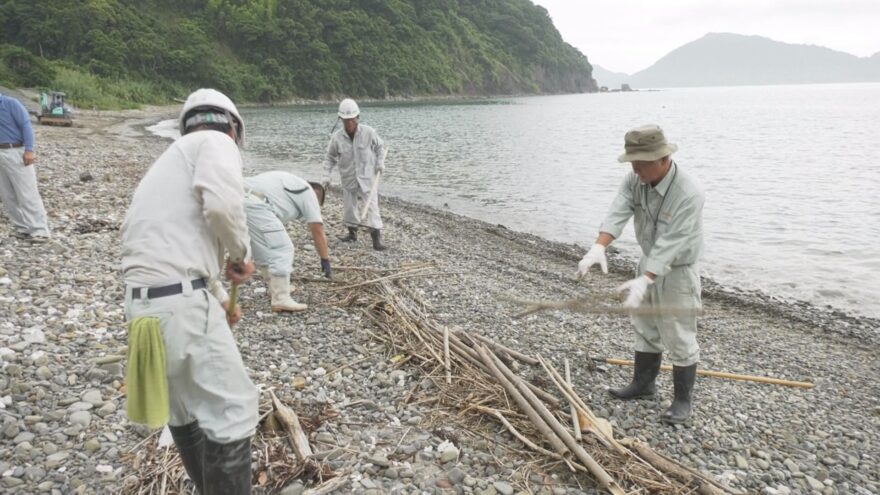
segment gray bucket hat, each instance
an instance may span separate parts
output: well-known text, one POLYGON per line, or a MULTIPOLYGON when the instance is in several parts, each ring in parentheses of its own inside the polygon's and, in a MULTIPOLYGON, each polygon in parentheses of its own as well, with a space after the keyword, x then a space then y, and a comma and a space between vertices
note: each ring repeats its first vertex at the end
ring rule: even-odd
POLYGON ((622 163, 637 161, 654 161, 672 154, 678 149, 677 145, 673 144, 667 142, 662 129, 656 125, 647 125, 635 128, 626 133, 625 138, 625 153, 618 157, 618 161, 622 163))

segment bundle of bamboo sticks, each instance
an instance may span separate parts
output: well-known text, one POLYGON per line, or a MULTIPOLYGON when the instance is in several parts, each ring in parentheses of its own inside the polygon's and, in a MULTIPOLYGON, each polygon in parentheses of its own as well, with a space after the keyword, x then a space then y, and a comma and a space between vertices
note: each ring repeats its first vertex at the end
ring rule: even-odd
MULTIPOLYGON (((361 330, 403 357, 396 360, 397 366, 417 366, 434 387, 430 392, 414 386, 405 400, 411 403, 433 404, 433 413, 448 427, 489 439, 501 429, 526 446, 527 452, 511 449, 512 455, 525 455, 535 470, 552 474, 567 473, 573 483, 595 485, 612 494, 651 493, 665 495, 693 493, 708 494, 739 494, 705 475, 660 454, 633 438, 616 438, 608 421, 596 416, 575 391, 566 361, 565 378, 544 356, 530 356, 481 336, 477 329, 448 328, 432 316, 433 306, 421 297, 417 285, 423 278, 455 275, 440 270, 431 263, 415 263, 391 269, 344 267, 345 280, 315 280, 310 289, 321 294, 325 305, 347 308, 351 311, 362 311, 375 326, 361 330)), ((261 406, 261 430, 254 439, 255 464, 254 483, 273 494, 296 478, 314 486, 307 494, 327 493, 345 480, 314 461, 305 432, 295 413, 270 391, 268 401, 261 406)), ((183 493, 185 474, 175 450, 156 447, 156 432, 125 456, 134 473, 125 480, 126 494, 183 493)))
POLYGON ((529 449, 532 461, 546 469, 562 466, 579 482, 594 483, 611 494, 640 493, 673 494, 691 493, 712 494, 739 493, 707 476, 653 451, 650 447, 634 439, 614 437, 610 424, 602 418, 598 418, 577 394, 570 380, 562 377, 550 360, 540 356, 529 356, 483 337, 474 329, 467 331, 442 325, 431 314, 431 305, 424 301, 410 285, 418 282, 417 278, 441 274, 423 267, 357 283, 358 296, 340 294, 340 301, 352 307, 360 307, 380 331, 364 330, 399 353, 406 355, 410 364, 418 365, 435 388, 419 396, 419 387, 414 388, 406 400, 423 403, 434 403, 447 425, 452 417, 465 429, 479 434, 480 428, 487 429, 487 419, 507 431, 529 449), (515 370, 529 368, 544 375, 528 380, 515 370), (537 382, 550 384, 553 394, 539 387, 537 382))

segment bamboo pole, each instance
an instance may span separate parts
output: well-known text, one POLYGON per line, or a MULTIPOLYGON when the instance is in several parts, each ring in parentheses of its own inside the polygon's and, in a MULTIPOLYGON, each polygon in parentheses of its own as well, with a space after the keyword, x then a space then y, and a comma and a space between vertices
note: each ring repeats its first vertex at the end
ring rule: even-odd
MULTIPOLYGON (((573 401, 570 401, 570 411, 575 439, 579 441, 582 440, 582 435, 578 412, 576 406, 573 401)), ((570 387, 572 387, 570 368, 568 359, 564 358, 564 364, 566 379, 566 384, 570 387)))
POLYGON ((567 430, 525 386, 522 380, 511 372, 497 356, 492 355, 496 367, 505 375, 505 379, 515 382, 519 391, 525 395, 553 431, 572 452, 591 472, 602 488, 614 495, 625 495, 625 492, 614 478, 609 475, 605 470, 572 436, 567 430))
MULTIPOLYGON (((748 381, 773 384, 791 387, 806 388, 812 388, 816 385, 812 383, 786 380, 760 376, 736 374, 716 371, 704 370, 698 368, 697 375, 729 379, 743 381, 748 381)), ((623 366, 634 366, 633 361, 613 358, 609 358, 599 361, 602 361, 608 364, 623 366)), ((666 371, 670 371, 674 368, 669 365, 662 365, 661 370, 666 371)))
POLYGON ((477 405, 472 407, 476 410, 496 417, 508 430, 515 437, 526 446, 539 453, 566 463, 572 471, 579 470, 589 472, 586 468, 554 452, 545 449, 537 445, 519 432, 506 418, 499 410, 477 405))
POLYGON ((613 436, 613 431, 610 435, 598 428, 598 422, 596 417, 576 393, 571 386, 566 383, 552 364, 546 361, 540 354, 538 357, 541 363, 551 380, 569 401, 577 405, 577 409, 587 418, 590 423, 589 431, 595 434, 598 439, 605 445, 614 448, 619 452, 623 452, 626 450, 617 443, 613 436))
POLYGON ((558 453, 563 456, 569 452, 569 449, 558 436, 545 422, 536 410, 530 404, 517 387, 506 378, 504 374, 500 371, 495 362, 489 354, 491 352, 484 346, 478 346, 476 349, 490 373, 514 400, 520 408, 529 418, 541 434, 554 449, 558 453))
POLYGON ((449 340, 449 332, 447 327, 444 327, 444 355, 445 361, 444 363, 446 375, 446 383, 451 385, 451 368, 450 363, 449 340))
POLYGON ((424 271, 432 267, 421 267, 418 268, 385 276, 346 286, 333 288, 329 290, 336 291, 340 291, 377 283, 386 280, 428 275, 424 271))
POLYGON ((228 319, 234 315, 238 297, 239 287, 239 283, 232 283, 229 295, 229 301, 226 314, 228 319))
POLYGON ((477 333, 469 334, 469 335, 474 337, 496 349, 508 354, 510 356, 530 365, 534 365, 538 364, 538 360, 530 356, 525 355, 519 352, 509 348, 497 342, 491 340, 477 333))

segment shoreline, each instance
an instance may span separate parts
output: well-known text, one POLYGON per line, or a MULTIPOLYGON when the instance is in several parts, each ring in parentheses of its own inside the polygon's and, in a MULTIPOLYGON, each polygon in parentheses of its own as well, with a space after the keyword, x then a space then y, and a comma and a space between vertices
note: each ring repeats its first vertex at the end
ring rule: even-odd
MULTIPOLYGON (((880 345, 880 318, 858 313, 853 313, 846 309, 826 303, 815 302, 776 295, 757 289, 750 289, 717 282, 709 276, 702 275, 704 296, 728 298, 733 302, 754 307, 755 309, 829 327, 841 336, 868 340, 874 345, 880 345)), ((423 207, 427 210, 458 215, 473 221, 491 223, 458 213, 452 213, 440 207, 381 193, 382 200, 393 199, 407 205, 423 207)), ((623 254, 613 246, 608 250, 622 260, 618 269, 623 273, 631 273, 631 267, 638 263, 638 257, 623 254)), ((535 236, 547 243, 557 244, 561 246, 578 246, 585 254, 590 246, 544 238, 529 232, 510 229, 504 226, 513 233, 535 236)), ((174 119, 176 115, 170 115, 163 118, 156 116, 153 121, 135 127, 147 138, 169 139, 151 132, 145 128, 168 118, 174 119)), ((291 106, 319 104, 328 104, 333 102, 303 101, 288 104, 291 106)), ((274 106, 289 106, 285 103, 281 105, 246 105, 245 108, 266 108, 274 106)), ((177 107, 152 107, 174 111, 177 107)), ((415 99, 412 101, 433 101, 430 99, 415 99)), ((575 267, 580 258, 582 253, 575 262, 575 267)), ((257 172, 251 168, 250 172, 257 172)))
MULTIPOLYGON (((609 260, 613 272, 577 283, 571 278, 584 249, 394 198, 381 199, 390 251, 373 252, 364 240, 350 245, 335 240, 343 231, 339 190, 333 188, 323 209, 336 274, 332 282, 321 281, 318 260, 302 224, 287 227, 297 249, 293 276, 294 298, 311 306, 305 314, 281 315, 270 312, 265 282, 257 278, 240 289, 244 320, 232 330, 253 382, 274 389, 279 398, 299 411, 333 410, 307 431, 313 446, 330 467, 349 478, 340 493, 449 493, 513 493, 513 487, 538 493, 569 494, 599 493, 587 477, 574 478, 561 467, 524 465, 519 442, 491 422, 477 433, 458 427, 459 404, 424 402, 437 392, 416 359, 400 366, 389 348, 371 336, 377 330, 366 313, 375 301, 346 304, 337 288, 346 284, 346 267, 385 271, 420 263, 432 263, 438 275, 410 280, 405 287, 424 302, 423 311, 439 324, 475 332, 514 349, 544 356, 555 363, 572 360, 574 387, 597 415, 609 420, 617 435, 637 438, 662 453, 748 493, 880 493, 880 362, 861 326, 814 308, 787 306, 705 283, 705 313, 700 322, 701 368, 813 382, 814 389, 795 389, 707 378, 697 380, 694 416, 688 426, 663 426, 657 416, 668 406, 672 391, 671 376, 661 373, 656 400, 622 402, 611 399, 605 389, 627 383, 632 369, 593 364, 592 357, 631 357, 631 325, 625 317, 550 311, 514 319, 522 308, 508 299, 562 300, 591 295, 601 302, 614 302, 613 289, 631 273, 631 261, 615 254, 609 260), (448 436, 444 429, 453 428, 458 455, 450 460, 439 451, 448 436)), ((10 493, 131 491, 140 482, 130 456, 150 432, 127 422, 122 389, 127 336, 123 319, 118 230, 133 191, 146 169, 167 146, 169 140, 146 134, 147 120, 168 114, 130 111, 87 114, 72 128, 37 127, 39 182, 54 233, 52 242, 36 246, 11 238, 7 222, 0 223, 0 398, 0 448, 10 454, 0 460, 0 487, 10 493)), ((539 376, 541 371, 524 367, 519 372, 539 376)))
MULTIPOLYGON (((880 345, 880 318, 850 313, 843 309, 829 305, 823 307, 814 302, 776 296, 760 290, 751 290, 719 283, 710 277, 702 275, 704 297, 723 299, 764 312, 822 326, 843 337, 868 340, 865 345, 880 345)), ((589 247, 573 243, 551 240, 529 232, 514 230, 502 224, 494 224, 516 235, 528 236, 552 246, 558 252, 571 252, 574 267, 589 247)), ((382 201, 391 200, 411 208, 422 208, 427 212, 457 216, 479 223, 494 225, 487 222, 461 214, 446 211, 438 207, 393 196, 381 194, 382 201)), ((613 246, 609 250, 609 266, 624 274, 631 273, 638 261, 636 257, 626 256, 613 246)), ((137 120, 126 124, 136 129, 145 138, 158 139, 169 143, 169 138, 152 133, 145 128, 176 116, 156 115, 143 121, 137 120)), ((300 106, 329 104, 333 102, 311 101, 302 101, 269 106, 300 106)), ((153 107, 155 111, 171 111, 177 107, 153 107)), ((245 107, 264 107, 262 104, 245 107)), ((427 99, 418 101, 433 101, 427 99)), ((374 100, 380 102, 386 100, 374 100)))

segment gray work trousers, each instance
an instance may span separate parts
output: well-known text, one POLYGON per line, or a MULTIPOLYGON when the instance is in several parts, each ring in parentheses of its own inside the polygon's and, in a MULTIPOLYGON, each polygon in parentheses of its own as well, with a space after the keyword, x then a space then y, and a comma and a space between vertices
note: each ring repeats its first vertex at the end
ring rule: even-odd
POLYGON ((292 271, 295 249, 284 225, 275 214, 270 204, 251 195, 246 195, 245 209, 251 244, 251 251, 255 265, 260 268, 266 267, 273 277, 289 278, 292 271))
MULTIPOLYGON (((689 366, 699 361, 699 346, 696 339, 697 327, 696 316, 675 316, 662 314, 655 316, 633 316, 631 320, 635 328, 635 351, 650 353, 662 353, 667 349, 669 361, 676 366, 689 366)), ((685 309, 701 310, 701 286, 700 277, 696 265, 674 266, 666 275, 657 277, 654 284, 650 285, 640 306, 644 307, 685 309)), ((643 274, 640 268, 638 275, 643 274)))
POLYGON ((365 203, 368 199, 367 193, 364 192, 359 188, 353 190, 343 189, 343 221, 346 227, 367 227, 377 229, 383 229, 383 223, 379 213, 378 198, 378 193, 373 194, 364 219, 358 218, 365 203))
POLYGON ((6 213, 15 231, 20 233, 41 236, 50 236, 46 212, 41 198, 38 189, 35 165, 25 166, 23 158, 24 147, 6 149, 0 149, 0 198, 4 205, 6 213))
POLYGON ((205 289, 193 290, 189 281, 182 281, 184 289, 183 294, 151 299, 131 299, 131 287, 126 287, 125 311, 128 322, 143 315, 159 318, 165 348, 170 412, 169 425, 180 426, 197 421, 208 439, 217 443, 229 443, 252 436, 258 423, 258 407, 259 393, 247 373, 220 302, 205 289))

